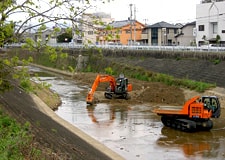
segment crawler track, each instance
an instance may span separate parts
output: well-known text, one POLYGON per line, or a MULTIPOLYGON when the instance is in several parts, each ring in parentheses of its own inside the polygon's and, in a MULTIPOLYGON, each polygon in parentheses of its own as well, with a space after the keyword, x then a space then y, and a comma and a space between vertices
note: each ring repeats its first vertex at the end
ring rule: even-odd
POLYGON ((206 119, 202 120, 194 119, 190 120, 190 119, 183 117, 185 118, 176 118, 168 116, 162 116, 161 119, 162 123, 166 126, 169 127, 186 132, 193 132, 199 130, 209 130, 213 127, 213 123, 210 119, 206 119))

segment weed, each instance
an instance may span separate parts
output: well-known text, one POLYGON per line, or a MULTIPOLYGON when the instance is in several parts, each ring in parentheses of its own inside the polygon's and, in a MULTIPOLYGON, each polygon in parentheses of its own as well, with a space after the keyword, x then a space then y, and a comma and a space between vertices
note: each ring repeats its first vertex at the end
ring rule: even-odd
POLYGON ((215 59, 211 62, 215 63, 213 64, 216 65, 220 63, 222 61, 219 59, 215 59))
POLYGON ((27 122, 22 126, 19 124, 13 119, 6 115, 1 111, 0 112, 0 155, 1 159, 25 159, 25 157, 27 157, 29 152, 33 152, 32 155, 37 155, 37 149, 36 149, 33 147, 30 148, 32 137, 29 133, 30 124, 27 122), (35 152, 32 151, 35 150, 35 152))

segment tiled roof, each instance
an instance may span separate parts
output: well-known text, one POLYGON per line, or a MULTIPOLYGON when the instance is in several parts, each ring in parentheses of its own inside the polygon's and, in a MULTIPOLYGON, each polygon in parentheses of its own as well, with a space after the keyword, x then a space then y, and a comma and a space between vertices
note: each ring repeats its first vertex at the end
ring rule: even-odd
POLYGON ((146 28, 180 28, 178 26, 171 24, 170 24, 166 22, 162 21, 163 22, 154 23, 156 24, 146 26, 146 28))
POLYGON ((109 24, 111 26, 115 28, 121 28, 122 27, 130 24, 130 21, 128 20, 125 20, 121 21, 115 21, 109 24))
POLYGON ((190 25, 196 25, 196 21, 195 21, 188 23, 183 26, 182 28, 183 28, 190 25))

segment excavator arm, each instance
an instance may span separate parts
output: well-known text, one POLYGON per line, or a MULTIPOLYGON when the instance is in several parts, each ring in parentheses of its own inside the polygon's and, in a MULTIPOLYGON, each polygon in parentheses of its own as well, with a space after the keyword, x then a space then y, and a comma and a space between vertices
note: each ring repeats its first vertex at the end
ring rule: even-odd
POLYGON ((111 90, 114 91, 115 91, 115 78, 111 76, 107 75, 99 75, 101 74, 97 75, 97 76, 92 86, 90 91, 89 91, 87 96, 86 99, 87 104, 93 104, 94 100, 94 94, 100 82, 109 82, 110 84, 111 90))

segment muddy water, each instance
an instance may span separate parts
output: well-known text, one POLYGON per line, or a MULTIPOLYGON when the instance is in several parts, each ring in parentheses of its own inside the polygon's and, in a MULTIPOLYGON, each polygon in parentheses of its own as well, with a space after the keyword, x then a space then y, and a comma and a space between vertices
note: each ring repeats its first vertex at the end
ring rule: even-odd
POLYGON ((160 121, 160 117, 151 112, 151 107, 149 106, 138 105, 134 106, 112 106, 104 103, 100 103, 94 106, 87 106, 85 100, 88 88, 86 86, 82 86, 73 81, 61 78, 58 76, 40 77, 42 81, 49 82, 52 86, 51 88, 61 96, 62 104, 55 113, 102 143, 116 152, 128 160, 147 160, 151 159, 155 160, 168 159, 166 160, 181 159, 225 159, 225 128, 224 123, 225 118, 214 120, 214 128, 209 132, 185 133, 164 127, 160 121))

